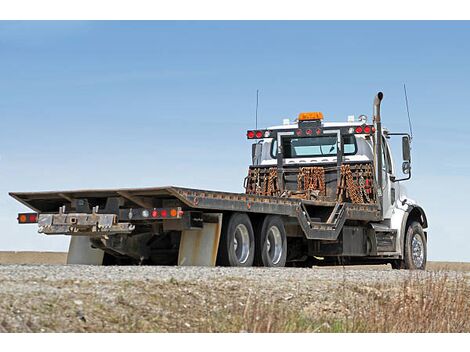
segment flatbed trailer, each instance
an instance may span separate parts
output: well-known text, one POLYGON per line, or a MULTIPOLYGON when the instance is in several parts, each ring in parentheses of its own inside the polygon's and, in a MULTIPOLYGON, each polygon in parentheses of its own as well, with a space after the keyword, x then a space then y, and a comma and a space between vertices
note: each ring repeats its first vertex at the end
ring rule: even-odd
MULTIPOLYGON (((253 162, 244 183, 245 193, 236 193, 178 187, 132 188, 42 192, 10 192, 11 196, 35 212, 18 214, 19 223, 37 223, 40 233, 51 235, 64 234, 72 236, 68 263, 123 264, 149 263, 154 264, 254 266, 269 266, 329 264, 391 263, 393 267, 424 268, 425 260, 427 219, 421 207, 405 198, 394 175, 383 175, 382 169, 392 169, 391 156, 384 154, 383 158, 374 157, 388 152, 380 122, 380 97, 376 102, 375 125, 367 125, 362 121, 358 123, 328 126, 321 123, 322 115, 318 113, 309 113, 294 126, 282 126, 266 130, 248 131, 248 139, 262 139, 253 146, 253 162), (301 150, 328 147, 334 154, 306 160, 304 156, 297 158, 289 154, 297 145, 286 145, 296 142, 301 150)), ((405 153, 410 141, 404 138, 404 161, 409 164, 410 157, 405 153)))

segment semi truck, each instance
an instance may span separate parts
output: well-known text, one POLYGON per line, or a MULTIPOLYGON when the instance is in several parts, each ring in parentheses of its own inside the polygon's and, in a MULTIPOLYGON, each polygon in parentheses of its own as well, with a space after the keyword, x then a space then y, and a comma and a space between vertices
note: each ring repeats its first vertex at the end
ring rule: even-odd
POLYGON ((252 161, 244 181, 245 193, 224 192, 171 186, 167 187, 39 192, 11 192, 11 196, 34 211, 17 215, 19 224, 36 224, 40 234, 71 236, 67 262, 73 264, 118 265, 187 265, 248 267, 253 266, 276 267, 292 266, 376 264, 389 264, 396 269, 425 269, 427 257, 427 219, 423 208, 409 197, 403 183, 411 178, 411 136, 407 133, 393 133, 382 127, 381 108, 383 93, 379 92, 374 99, 371 122, 365 115, 348 117, 348 122, 325 122, 321 112, 300 113, 295 121, 284 120, 282 125, 247 131, 247 139, 252 142, 252 161), (391 139, 401 137, 402 166, 399 172, 392 156, 391 139))

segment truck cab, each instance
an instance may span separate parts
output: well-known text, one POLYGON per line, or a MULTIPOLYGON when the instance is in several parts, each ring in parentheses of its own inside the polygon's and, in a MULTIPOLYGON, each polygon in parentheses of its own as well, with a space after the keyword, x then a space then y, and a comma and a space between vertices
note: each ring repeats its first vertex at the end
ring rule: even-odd
MULTIPOLYGON (((347 122, 324 122, 322 113, 301 113, 296 121, 284 120, 282 125, 271 126, 262 131, 248 131, 247 135, 248 139, 262 136, 252 147, 252 162, 251 171, 269 168, 276 168, 283 183, 281 193, 296 197, 301 189, 299 185, 301 178, 299 174, 300 170, 308 168, 320 168, 333 170, 329 175, 326 171, 326 191, 323 195, 318 193, 312 198, 317 200, 342 202, 338 197, 341 174, 341 165, 370 165, 374 170, 372 179, 366 180, 374 184, 372 194, 366 195, 358 202, 375 203, 380 207, 380 221, 368 224, 374 229, 390 234, 392 245, 388 245, 388 250, 382 252, 380 257, 388 258, 393 267, 424 268, 426 263, 426 249, 427 234, 424 230, 427 226, 427 220, 423 209, 409 197, 403 183, 411 178, 411 162, 410 145, 411 137, 406 133, 392 133, 382 128, 380 119, 380 98, 378 111, 379 115, 374 117, 373 123, 368 123, 366 115, 362 115, 357 119, 350 115, 347 122), (403 161, 402 172, 406 177, 399 179, 390 143, 390 139, 398 136, 402 136, 402 157, 403 161), (380 137, 380 148, 377 142, 380 137), (379 161, 376 155, 382 156, 379 161), (415 237, 413 231, 418 233, 415 237)), ((247 192, 252 194, 253 188, 247 187, 247 192)), ((360 188, 361 178, 356 180, 360 188)))

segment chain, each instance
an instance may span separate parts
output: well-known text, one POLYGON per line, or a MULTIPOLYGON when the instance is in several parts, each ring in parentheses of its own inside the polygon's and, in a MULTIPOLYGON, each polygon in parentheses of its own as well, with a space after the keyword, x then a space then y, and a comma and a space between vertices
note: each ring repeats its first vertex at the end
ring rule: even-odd
POLYGON ((359 204, 364 203, 363 197, 357 184, 354 180, 350 165, 341 165, 341 179, 340 186, 338 189, 338 200, 342 201, 344 197, 345 191, 349 197, 352 203, 359 204))
POLYGON ((252 194, 268 196, 276 196, 279 192, 277 181, 277 168, 269 168, 268 170, 264 170, 257 168, 253 170, 249 170, 246 187, 246 194, 252 194))
MULTIPOLYGON (((309 199, 316 198, 319 196, 326 196, 325 168, 321 167, 300 167, 297 176, 297 191, 286 191, 281 195, 278 184, 276 167, 270 168, 260 168, 250 169, 248 173, 246 185, 246 193, 266 196, 284 196, 296 198, 309 199)), ((337 189, 336 196, 337 201, 341 202, 348 201, 357 204, 371 203, 375 201, 374 182, 374 174, 372 166, 368 164, 363 164, 352 167, 357 171, 352 171, 351 165, 341 165, 340 181, 337 189)))
POLYGON ((305 192, 307 198, 310 198, 313 192, 311 191, 315 191, 316 195, 326 196, 325 176, 325 172, 323 167, 303 167, 299 169, 297 177, 297 190, 300 192, 305 192))

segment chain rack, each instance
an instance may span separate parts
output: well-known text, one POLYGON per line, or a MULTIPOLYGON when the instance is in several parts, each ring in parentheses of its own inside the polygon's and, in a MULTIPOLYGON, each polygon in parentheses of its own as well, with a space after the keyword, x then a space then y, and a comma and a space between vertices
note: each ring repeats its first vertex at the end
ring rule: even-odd
POLYGON ((337 189, 337 201, 341 203, 346 202, 351 202, 355 204, 361 204, 374 203, 376 200, 376 196, 374 188, 374 174, 372 166, 369 164, 365 164, 351 165, 347 164, 341 166, 341 176, 338 188, 337 189))

